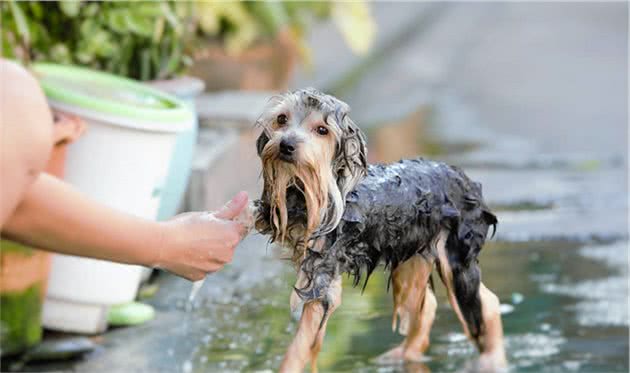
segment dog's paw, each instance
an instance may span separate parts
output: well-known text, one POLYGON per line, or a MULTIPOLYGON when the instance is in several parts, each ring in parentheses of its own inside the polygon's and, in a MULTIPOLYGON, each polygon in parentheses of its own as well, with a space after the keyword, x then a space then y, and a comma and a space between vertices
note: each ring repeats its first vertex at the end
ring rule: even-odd
POLYGON ((403 345, 398 345, 400 346, 395 347, 373 359, 374 363, 381 365, 393 365, 400 364, 404 362, 403 358, 404 350, 403 345))
POLYGON ((406 363, 420 363, 425 362, 430 360, 424 353, 418 350, 410 349, 405 349, 402 344, 397 346, 373 359, 374 362, 378 365, 394 365, 406 363))
POLYGON ((478 361, 478 370, 481 372, 495 372, 497 373, 508 372, 508 367, 504 352, 502 351, 495 352, 489 352, 481 354, 478 361))
POLYGON ((255 223, 255 218, 257 211, 257 207, 254 201, 250 201, 248 205, 242 210, 235 220, 243 225, 246 231, 246 234, 250 233, 254 229, 255 223))

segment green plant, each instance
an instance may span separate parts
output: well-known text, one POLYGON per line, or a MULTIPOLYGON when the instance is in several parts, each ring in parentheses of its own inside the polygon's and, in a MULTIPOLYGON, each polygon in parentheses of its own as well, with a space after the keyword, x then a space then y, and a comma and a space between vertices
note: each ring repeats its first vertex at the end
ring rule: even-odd
POLYGON ((2 54, 6 57, 19 59, 25 63, 32 61, 45 61, 86 66, 142 80, 169 78, 182 72, 192 63, 191 56, 201 40, 213 39, 219 42, 228 54, 238 54, 258 42, 274 38, 278 32, 289 30, 304 58, 308 60, 309 53, 305 40, 306 32, 313 21, 329 18, 333 19, 351 48, 358 53, 365 52, 373 40, 374 26, 367 6, 364 2, 298 1, 198 1, 99 2, 72 0, 49 2, 20 2, 9 0, 0 3, 2 30, 2 54))
POLYGON ((77 64, 143 80, 169 77, 183 70, 191 62, 184 52, 185 27, 176 14, 172 2, 89 2, 73 1, 51 2, 20 2, 8 1, 1 4, 3 30, 2 37, 2 50, 4 56, 19 59, 27 63, 32 60, 50 61, 65 64, 77 64))
POLYGON ((366 52, 371 44, 374 36, 375 26, 366 3, 361 1, 347 2, 322 1, 209 1, 192 3, 194 8, 194 23, 198 25, 197 36, 206 37, 210 36, 222 40, 228 54, 238 54, 261 39, 272 38, 279 32, 283 30, 288 30, 292 33, 293 37, 304 57, 308 57, 309 51, 305 41, 306 33, 313 22, 332 18, 346 41, 353 51, 360 54, 366 52))

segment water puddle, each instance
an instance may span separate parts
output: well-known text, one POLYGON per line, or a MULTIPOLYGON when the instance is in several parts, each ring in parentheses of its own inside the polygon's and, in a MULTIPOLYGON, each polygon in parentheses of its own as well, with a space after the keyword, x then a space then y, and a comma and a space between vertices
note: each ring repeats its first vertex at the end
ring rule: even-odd
MULTIPOLYGON (((498 240, 488 242, 480 257, 484 283, 500 297, 508 360, 513 372, 561 371, 566 372, 628 372, 628 293, 627 200, 617 201, 624 192, 623 172, 597 169, 584 172, 566 167, 561 170, 554 168, 520 167, 529 164, 544 165, 526 142, 506 140, 494 145, 485 143, 494 135, 472 127, 474 122, 471 113, 456 111, 457 107, 447 100, 440 109, 421 108, 406 119, 369 130, 370 162, 387 162, 422 154, 438 158, 457 155, 460 160, 476 160, 469 155, 492 151, 491 159, 506 160, 498 167, 484 168, 482 155, 467 173, 484 184, 484 193, 499 215, 498 240), (450 113, 447 127, 442 116, 439 130, 428 120, 445 111, 450 113), (465 128, 472 136, 461 137, 465 128)), ((110 348, 107 361, 94 360, 72 368, 85 371, 111 370, 111 361, 123 361, 123 368, 139 371, 180 371, 184 373, 226 371, 276 371, 295 332, 295 323, 290 319, 288 301, 295 278, 292 268, 276 259, 272 249, 265 250, 264 238, 254 237, 256 241, 244 244, 251 251, 239 253, 232 267, 208 278, 203 289, 189 300, 190 282, 167 277, 153 302, 159 312, 155 324, 109 334, 110 340, 118 340, 117 347, 110 348)), ((438 311, 425 361, 411 365, 376 366, 372 359, 402 341, 402 337, 391 332, 392 295, 386 291, 387 274, 376 270, 363 294, 345 281, 343 304, 332 316, 318 361, 320 370, 326 372, 449 372, 473 370, 477 352, 463 334, 458 321, 447 302, 443 287, 436 278, 438 311)))
MULTIPOLYGON (((614 257, 627 243, 598 246, 586 246, 565 242, 519 243, 493 242, 482 251, 481 260, 485 283, 496 292, 505 308, 511 310, 503 314, 508 359, 515 370, 536 372, 542 369, 557 371, 627 371, 628 325, 627 305, 622 304, 627 298, 627 273, 618 272, 614 257), (617 279, 626 281, 626 287, 619 289, 617 279)), ((323 371, 347 372, 418 371, 457 371, 471 367, 478 353, 464 336, 457 320, 446 300, 443 288, 438 282, 437 291, 439 306, 426 361, 412 366, 376 366, 371 359, 402 341, 402 337, 391 332, 392 294, 386 292, 387 273, 378 272, 370 281, 363 295, 346 281, 343 304, 330 321, 319 363, 323 371)), ((276 283, 255 287, 252 291, 256 296, 244 301, 199 308, 195 312, 195 326, 206 325, 204 330, 195 329, 188 331, 198 342, 186 371, 194 372, 234 370, 261 371, 276 369, 295 330, 295 324, 290 320, 287 299, 294 276, 288 265, 276 283)))
MULTIPOLYGON (((596 234, 602 234, 586 216, 600 216, 592 210, 600 211, 617 194, 615 190, 590 194, 598 188, 598 182, 584 182, 582 173, 567 170, 561 175, 554 169, 492 168, 475 167, 468 173, 482 182, 490 204, 496 208, 501 220, 497 237, 502 240, 488 242, 481 256, 484 283, 498 295, 501 301, 507 353, 512 371, 532 372, 547 371, 628 371, 628 309, 621 302, 627 299, 627 271, 622 270, 619 263, 627 263, 627 241, 614 242, 620 237, 617 231, 597 247, 592 241, 596 234)), ((210 292, 216 287, 206 286, 199 294, 186 335, 194 347, 183 354, 184 365, 177 368, 185 372, 232 371, 275 371, 297 327, 289 315, 288 299, 295 276, 289 264, 282 264, 266 279, 252 279, 252 285, 232 293, 210 292)), ((409 365, 377 366, 372 359, 402 341, 402 337, 391 332, 392 299, 386 290, 387 274, 377 270, 363 294, 345 281, 343 303, 330 319, 324 344, 318 360, 320 371, 349 372, 445 372, 474 370, 477 352, 463 334, 458 321, 447 302, 443 287, 437 281, 438 312, 431 336, 432 343, 423 362, 409 365)), ((506 141, 496 148, 482 143, 493 135, 475 128, 470 140, 457 135, 456 124, 471 125, 471 115, 463 113, 450 117, 455 126, 442 126, 439 131, 449 134, 449 142, 436 135, 435 124, 429 121, 437 115, 427 108, 421 109, 401 121, 368 130, 370 162, 389 162, 422 154, 436 158, 456 155, 465 160, 470 151, 480 155, 485 149, 503 150, 501 146, 522 150, 521 159, 532 153, 528 144, 506 141)), ((615 185, 618 175, 605 173, 598 180, 611 180, 607 185, 615 185)), ((515 166, 532 163, 527 158, 510 163, 515 166)), ((614 227, 608 220, 601 224, 614 227)))

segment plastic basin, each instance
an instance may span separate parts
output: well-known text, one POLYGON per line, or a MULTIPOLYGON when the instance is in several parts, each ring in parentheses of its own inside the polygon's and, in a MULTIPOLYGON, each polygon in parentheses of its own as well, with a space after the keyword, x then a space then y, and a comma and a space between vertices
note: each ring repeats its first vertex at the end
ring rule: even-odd
MULTIPOLYGON (((83 68, 37 63, 33 68, 40 81, 51 105, 55 110, 79 116, 87 123, 87 129, 83 137, 68 148, 65 179, 85 194, 108 206, 146 219, 156 219, 162 191, 178 133, 190 130, 194 120, 192 111, 178 99, 135 81, 83 68)), ((47 298, 44 305, 43 322, 47 328, 74 332, 97 333, 106 329, 107 306, 134 300, 140 280, 142 267, 56 254, 53 258, 47 298)))

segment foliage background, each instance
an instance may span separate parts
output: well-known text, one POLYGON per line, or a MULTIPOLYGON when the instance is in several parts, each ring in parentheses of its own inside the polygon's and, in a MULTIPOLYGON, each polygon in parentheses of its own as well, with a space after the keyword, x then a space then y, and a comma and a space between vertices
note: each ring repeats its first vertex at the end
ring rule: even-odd
POLYGON ((308 59, 309 52, 304 39, 310 23, 332 17, 350 47, 358 53, 366 52, 374 35, 374 27, 366 3, 346 3, 298 1, 284 2, 258 1, 236 2, 213 1, 199 2, 180 1, 118 2, 61 1, 49 2, 17 2, 12 0, 0 3, 2 27, 2 56, 19 59, 24 62, 43 61, 86 66, 141 80, 170 78, 183 72, 193 63, 194 50, 208 42, 218 43, 229 55, 237 55, 252 45, 275 37, 279 31, 289 29, 304 59, 308 59))

